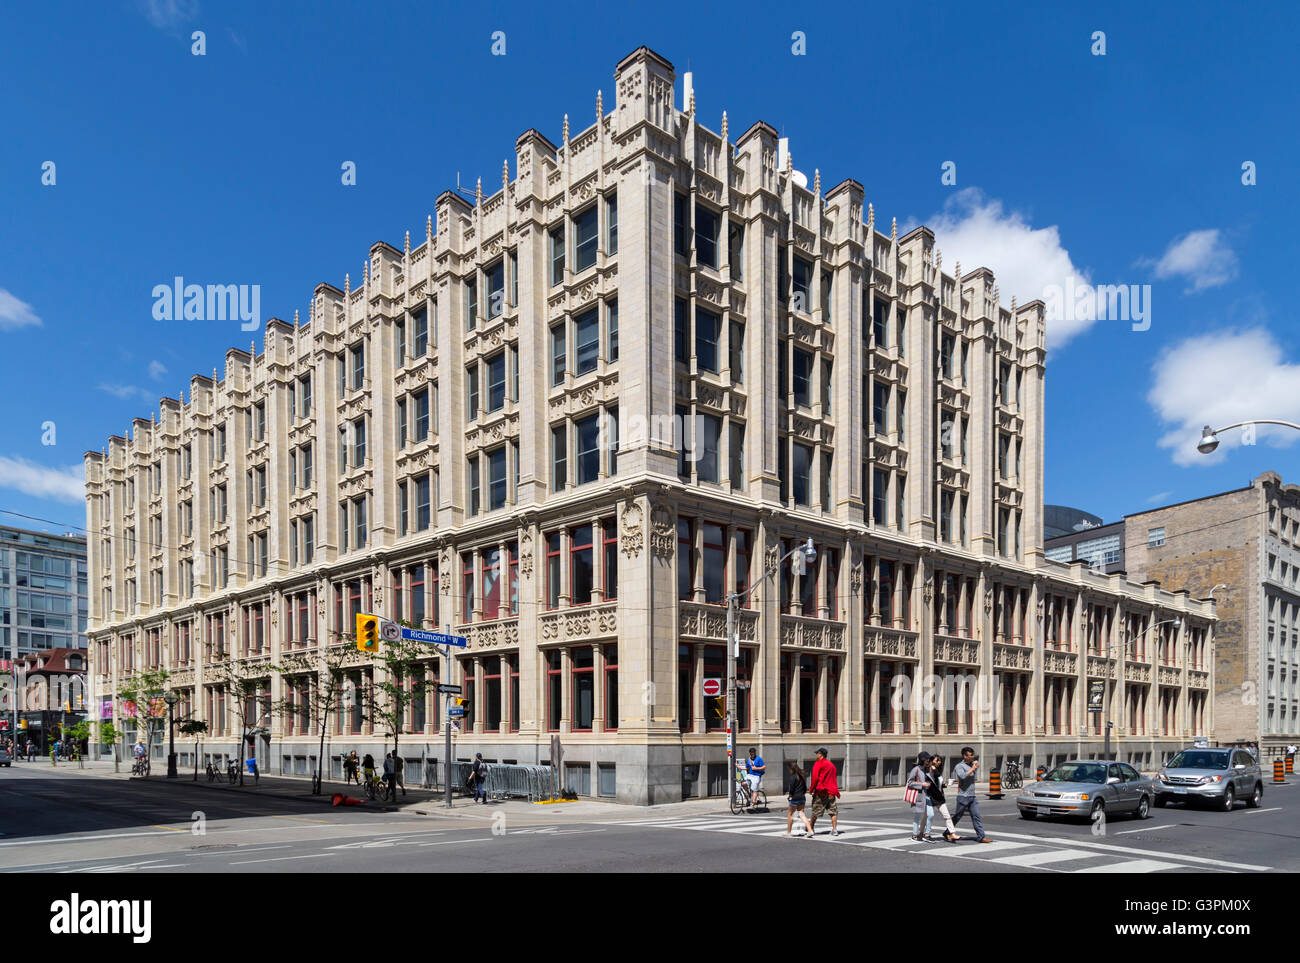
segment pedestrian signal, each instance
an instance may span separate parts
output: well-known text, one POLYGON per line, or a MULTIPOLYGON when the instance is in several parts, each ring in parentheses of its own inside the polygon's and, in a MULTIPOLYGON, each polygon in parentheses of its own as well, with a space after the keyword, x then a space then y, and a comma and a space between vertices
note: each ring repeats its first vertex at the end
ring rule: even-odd
POLYGON ((356 634, 356 644, 359 651, 374 653, 379 650, 379 620, 377 616, 358 613, 355 618, 356 634))

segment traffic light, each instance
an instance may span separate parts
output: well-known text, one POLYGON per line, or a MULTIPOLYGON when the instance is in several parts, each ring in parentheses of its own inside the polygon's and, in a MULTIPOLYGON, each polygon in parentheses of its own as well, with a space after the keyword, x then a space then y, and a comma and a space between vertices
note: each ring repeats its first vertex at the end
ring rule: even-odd
POLYGON ((26 730, 28 727, 28 720, 24 719, 19 719, 19 730, 26 730))
POLYGON ((463 707, 468 705, 468 698, 464 697, 456 697, 454 700, 455 705, 463 707))
POLYGON ((68 713, 72 712, 70 700, 65 700, 63 704, 64 713, 68 713))
POLYGON ((358 613, 355 618, 357 650, 372 653, 379 652, 379 620, 377 616, 358 613))

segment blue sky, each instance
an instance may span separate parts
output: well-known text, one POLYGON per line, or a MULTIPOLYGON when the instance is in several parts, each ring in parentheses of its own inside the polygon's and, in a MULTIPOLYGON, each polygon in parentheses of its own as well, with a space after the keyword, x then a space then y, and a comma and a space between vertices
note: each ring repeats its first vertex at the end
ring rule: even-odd
POLYGON ((1121 320, 1053 324, 1047 383, 1046 501, 1083 507, 1107 518, 1239 486, 1268 468, 1297 480, 1295 435, 1262 433, 1253 447, 1227 442, 1212 459, 1187 453, 1197 425, 1268 416, 1300 422, 1300 359, 1294 301, 1285 301, 1296 263, 1298 91, 1292 46, 1300 16, 1288 4, 1221 7, 1189 2, 1150 11, 1119 4, 1025 9, 993 4, 914 4, 901 9, 748 3, 737 10, 694 3, 593 9, 589 4, 370 5, 108 0, 94 4, 8 5, 0 15, 0 385, 0 509, 84 525, 77 494, 81 456, 188 386, 189 375, 222 366, 226 349, 261 337, 232 322, 154 321, 152 287, 179 275, 198 283, 260 284, 263 317, 305 315, 314 284, 358 275, 372 242, 421 241, 434 198, 457 181, 494 190, 518 133, 535 126, 557 142, 565 112, 577 131, 592 122, 598 87, 612 108, 614 64, 642 43, 693 73, 699 118, 716 131, 724 108, 734 136, 761 118, 789 137, 795 166, 829 187, 850 176, 863 183, 880 222, 935 227, 946 267, 987 265, 999 273, 1003 300, 1030 301, 1071 274, 1095 284, 1151 285, 1148 331, 1121 320), (357 163, 357 185, 341 185, 340 164, 357 163), (193 30, 205 32, 205 56, 191 54, 193 30), (493 31, 505 32, 506 55, 492 55, 493 31), (940 182, 944 162, 956 164, 956 185, 940 182), (1105 31, 1105 56, 1094 55, 1094 31, 1105 31), (1254 163, 1256 184, 1243 185, 1242 163, 1254 163), (54 185, 42 185, 44 162, 54 161, 54 185), (794 54, 794 32, 803 31, 806 53, 794 54))

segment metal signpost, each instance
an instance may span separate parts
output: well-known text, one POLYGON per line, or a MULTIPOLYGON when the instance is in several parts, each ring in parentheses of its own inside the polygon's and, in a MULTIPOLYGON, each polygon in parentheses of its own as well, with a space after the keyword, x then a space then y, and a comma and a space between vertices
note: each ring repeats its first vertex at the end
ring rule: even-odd
MULTIPOLYGON (((452 699, 462 691, 460 686, 440 683, 437 687, 438 693, 444 695, 447 720, 445 726, 444 755, 445 808, 452 809, 452 774, 454 770, 452 755, 452 718, 464 714, 464 708, 452 705, 452 699)), ((467 638, 450 634, 450 625, 447 632, 440 633, 408 628, 401 628, 401 636, 406 639, 441 646, 446 668, 445 676, 451 678, 451 647, 467 647, 467 638)))

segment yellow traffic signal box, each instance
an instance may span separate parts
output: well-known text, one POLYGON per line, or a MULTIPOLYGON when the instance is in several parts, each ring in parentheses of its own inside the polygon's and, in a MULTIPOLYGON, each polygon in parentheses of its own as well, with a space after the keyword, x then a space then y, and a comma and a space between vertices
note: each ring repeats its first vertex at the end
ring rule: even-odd
POLYGON ((377 616, 358 613, 355 618, 357 650, 372 653, 379 652, 379 620, 377 616))

